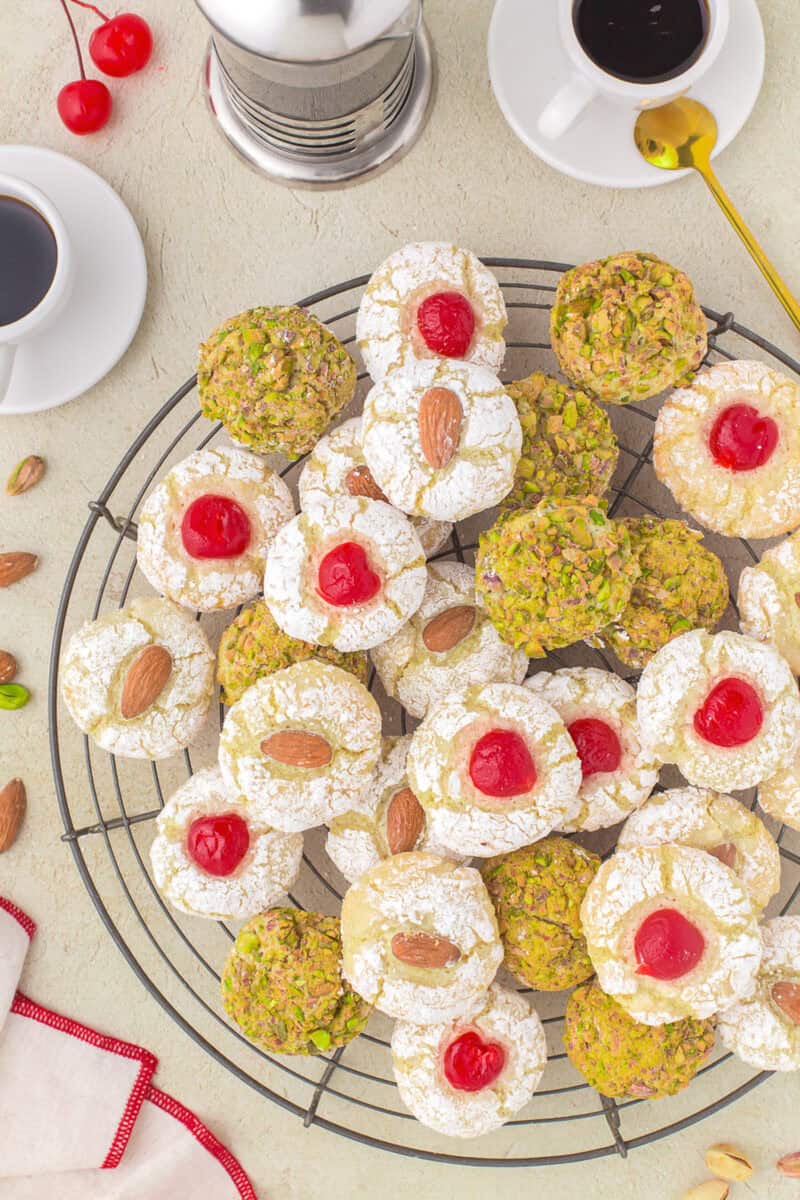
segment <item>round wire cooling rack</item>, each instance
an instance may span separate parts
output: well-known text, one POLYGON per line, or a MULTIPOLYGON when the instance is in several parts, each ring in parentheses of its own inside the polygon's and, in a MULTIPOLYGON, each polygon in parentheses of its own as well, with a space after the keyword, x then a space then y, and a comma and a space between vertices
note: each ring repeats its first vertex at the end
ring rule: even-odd
MULTIPOLYGON (((187 1035, 254 1091, 311 1124, 383 1150, 429 1160, 471 1165, 524 1166, 570 1163, 622 1154, 690 1126, 754 1089, 769 1073, 754 1073, 718 1047, 693 1084, 678 1096, 660 1101, 603 1099, 583 1082, 562 1051, 564 993, 537 993, 534 1000, 547 1031, 549 1062, 541 1087, 525 1110, 499 1131, 464 1146, 426 1130, 403 1109, 393 1080, 388 1042, 391 1024, 376 1013, 365 1034, 331 1055, 305 1059, 269 1055, 248 1041, 225 1018, 219 1000, 219 974, 235 933, 228 925, 184 916, 166 906, 150 877, 148 849, 163 801, 193 770, 216 761, 216 728, 183 756, 154 764, 118 759, 98 749, 63 716, 59 695, 59 659, 64 638, 82 622, 148 588, 135 566, 136 513, 149 488, 175 461, 223 436, 220 426, 209 427, 197 410, 194 376, 173 394, 140 432, 94 502, 68 570, 56 618, 50 668, 50 744, 55 785, 67 843, 102 921, 137 978, 187 1035)), ((535 369, 556 370, 548 335, 548 315, 557 280, 568 264, 487 257, 500 279, 510 317, 504 380, 519 378, 535 369)), ((668 491, 655 479, 651 459, 653 423, 659 402, 609 409, 620 444, 620 460, 609 494, 611 515, 680 515, 668 491)), ((727 315, 704 309, 711 324, 708 363, 752 356, 800 375, 800 363, 727 315)), ((307 834, 303 870, 290 900, 298 906, 336 913, 346 885, 324 852, 324 830, 307 834)), ((353 324, 367 275, 320 291, 300 302, 319 316, 357 356, 353 324)), ((784 884, 769 913, 800 911, 800 835, 765 817, 781 848, 784 884)), ((740 569, 759 558, 751 543, 706 535, 705 542, 722 557, 734 585, 740 569)), ((435 557, 470 561, 479 531, 492 519, 487 514, 458 526, 448 547, 435 557)), ((580 644, 551 657, 551 665, 599 665, 632 679, 629 672, 599 652, 580 644)), ((383 694, 373 672, 370 684, 381 704, 387 732, 406 732, 406 714, 383 694)), ((614 845, 614 830, 580 839, 604 854, 614 845)), ((231 616, 210 614, 201 619, 213 639, 231 616)), ((291 486, 301 464, 275 464, 291 486)), ((362 369, 352 411, 359 409, 367 378, 362 369)), ((736 628, 737 614, 732 601, 722 625, 736 628)), ((662 784, 678 783, 665 772, 662 784)), ((741 797, 754 807, 754 794, 741 797)))

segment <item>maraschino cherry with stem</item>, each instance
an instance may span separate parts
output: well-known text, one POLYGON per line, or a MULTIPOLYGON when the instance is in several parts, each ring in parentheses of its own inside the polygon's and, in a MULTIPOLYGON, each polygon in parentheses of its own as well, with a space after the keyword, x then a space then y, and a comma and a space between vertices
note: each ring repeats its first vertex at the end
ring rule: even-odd
POLYGON ((114 77, 126 77, 143 69, 151 57, 153 46, 152 32, 147 22, 137 14, 126 12, 110 17, 93 4, 83 0, 72 0, 72 2, 95 13, 104 22, 93 31, 89 43, 89 52, 96 66, 107 75, 114 77))
POLYGON ((78 59, 81 78, 65 85, 58 94, 57 105, 59 114, 64 124, 70 131, 79 135, 85 135, 97 131, 106 125, 110 117, 112 109, 112 97, 105 84, 98 80, 88 79, 86 75, 79 41, 72 17, 67 7, 66 0, 60 1, 70 27, 78 59))

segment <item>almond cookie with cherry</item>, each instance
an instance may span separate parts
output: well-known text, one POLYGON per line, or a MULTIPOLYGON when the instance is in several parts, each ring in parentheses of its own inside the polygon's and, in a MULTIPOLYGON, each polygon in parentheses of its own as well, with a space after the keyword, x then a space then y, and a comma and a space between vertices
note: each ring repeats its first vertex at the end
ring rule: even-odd
POLYGON ((421 605, 406 624, 391 638, 371 651, 371 658, 387 695, 398 700, 413 717, 423 718, 431 705, 450 692, 461 690, 470 685, 491 682, 522 683, 528 668, 528 660, 524 653, 503 641, 485 611, 476 601, 474 569, 464 563, 444 562, 429 565, 426 588, 421 605))
POLYGON ((565 725, 575 745, 581 765, 580 808, 576 817, 560 827, 564 832, 593 831, 615 825, 644 803, 657 783, 659 770, 658 760, 643 746, 636 713, 636 694, 631 685, 612 673, 594 668, 563 668, 553 673, 539 672, 526 680, 525 685, 554 708, 565 725))
POLYGON ((800 382, 757 361, 742 360, 720 363, 700 373, 691 386, 674 391, 661 408, 656 421, 653 460, 657 476, 669 488, 679 505, 706 527, 721 534, 746 538, 770 538, 795 529, 800 523, 800 382))
POLYGON ((455 1019, 484 997, 502 961, 503 951, 490 898, 478 871, 434 855, 418 851, 389 857, 363 874, 344 895, 341 915, 344 976, 358 993, 385 1015, 421 1024, 432 1024, 455 1019))
POLYGON ((800 737, 800 693, 789 666, 773 647, 729 630, 713 634, 697 629, 672 640, 655 655, 642 674, 637 693, 637 711, 643 740, 662 762, 675 764, 690 784, 719 791, 742 790, 761 783, 792 758, 800 737))
POLYGON ((223 446, 196 451, 174 467, 145 500, 138 519, 137 566, 155 589, 186 607, 202 611, 231 608, 254 597, 260 590, 267 548, 274 534, 294 516, 294 504, 287 486, 259 457, 241 449, 223 446))
POLYGON ((800 674, 800 533, 796 533, 765 551, 757 565, 743 569, 739 578, 737 601, 742 632, 759 640, 772 643, 787 661, 795 675, 800 674))
POLYGON ((704 850, 733 870, 750 894, 755 907, 762 911, 780 888, 781 865, 779 848, 761 820, 737 800, 709 789, 688 787, 672 789, 652 796, 640 809, 629 817, 618 838, 618 850, 636 846, 685 845, 704 850))
POLYGON ((163 759, 178 753, 196 741, 206 720, 214 692, 214 656, 202 627, 183 609, 166 599, 142 596, 81 626, 68 642, 61 661, 61 690, 65 705, 76 725, 104 750, 126 758, 163 759))
POLYGON ((357 316, 356 339, 369 374, 376 381, 395 370, 429 358, 464 360, 499 370, 505 355, 504 331, 507 323, 506 303, 496 278, 474 253, 446 242, 412 242, 393 252, 374 272, 364 291, 357 316))
POLYGON ((648 1025, 659 1025, 689 1017, 705 1019, 753 993, 762 953, 762 940, 750 895, 733 871, 708 852, 679 844, 621 849, 602 865, 588 888, 581 911, 584 934, 600 988, 615 998, 635 1020, 648 1025))
POLYGON ((578 816, 581 768, 575 745, 554 708, 524 686, 492 682, 449 694, 434 705, 413 735, 407 765, 410 785, 425 811, 429 835, 455 855, 486 857, 526 846, 578 816))
POLYGON ((723 1043, 744 1061, 762 1070, 777 1071, 800 1071, 800 916, 782 916, 766 921, 762 927, 764 951, 754 993, 726 1009, 720 1016, 718 1029, 723 1043))
POLYGON ((485 366, 434 359, 392 373, 373 386, 365 400, 362 421, 362 449, 372 477, 391 503, 406 513, 451 523, 497 505, 511 490, 522 444, 522 432, 515 404, 496 375, 485 366))
POLYGON ((302 858, 303 836, 278 832, 254 818, 240 798, 232 799, 224 784, 221 773, 217 767, 198 771, 168 799, 157 819, 157 833, 149 851, 155 883, 168 902, 186 914, 220 920, 242 920, 256 915, 286 895, 298 877, 302 858))
POLYGON ((473 1138, 501 1127, 526 1105, 539 1085, 547 1059, 545 1033, 540 1019, 522 996, 494 983, 486 995, 464 1010, 458 1019, 426 1025, 404 1020, 396 1023, 391 1042, 393 1069, 401 1099, 417 1120, 428 1127, 450 1137, 473 1138))
POLYGON ((393 636, 421 605, 427 578, 425 554, 409 519, 386 503, 361 497, 333 499, 316 504, 290 521, 277 534, 268 552, 264 577, 264 599, 278 626, 289 636, 347 652, 369 649, 393 636))
POLYGON ((370 779, 381 750, 381 714, 375 699, 353 675, 332 665, 312 660, 283 669, 257 681, 227 713, 220 736, 219 761, 226 787, 232 795, 241 796, 252 814, 265 823, 290 834, 321 825, 353 806, 370 779))

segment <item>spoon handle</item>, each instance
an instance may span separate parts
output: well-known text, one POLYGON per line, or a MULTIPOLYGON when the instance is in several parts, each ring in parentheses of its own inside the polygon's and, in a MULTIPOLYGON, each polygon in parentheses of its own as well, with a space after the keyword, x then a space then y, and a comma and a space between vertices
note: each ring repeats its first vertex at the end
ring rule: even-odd
POLYGON ((697 167, 719 206, 742 241, 797 329, 800 330, 800 306, 766 255, 729 198, 710 165, 704 164, 697 167))

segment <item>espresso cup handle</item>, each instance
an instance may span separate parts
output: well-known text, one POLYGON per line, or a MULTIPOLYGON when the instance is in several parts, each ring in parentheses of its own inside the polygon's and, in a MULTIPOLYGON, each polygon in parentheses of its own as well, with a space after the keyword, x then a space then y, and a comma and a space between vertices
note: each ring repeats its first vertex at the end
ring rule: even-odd
POLYGON ((553 140, 563 135, 574 122, 586 106, 597 94, 596 86, 582 75, 576 73, 552 98, 543 110, 538 119, 538 130, 544 137, 553 140))
POLYGON ((11 378, 13 366, 16 350, 16 346, 12 344, 2 344, 0 347, 0 404, 7 393, 11 378))

